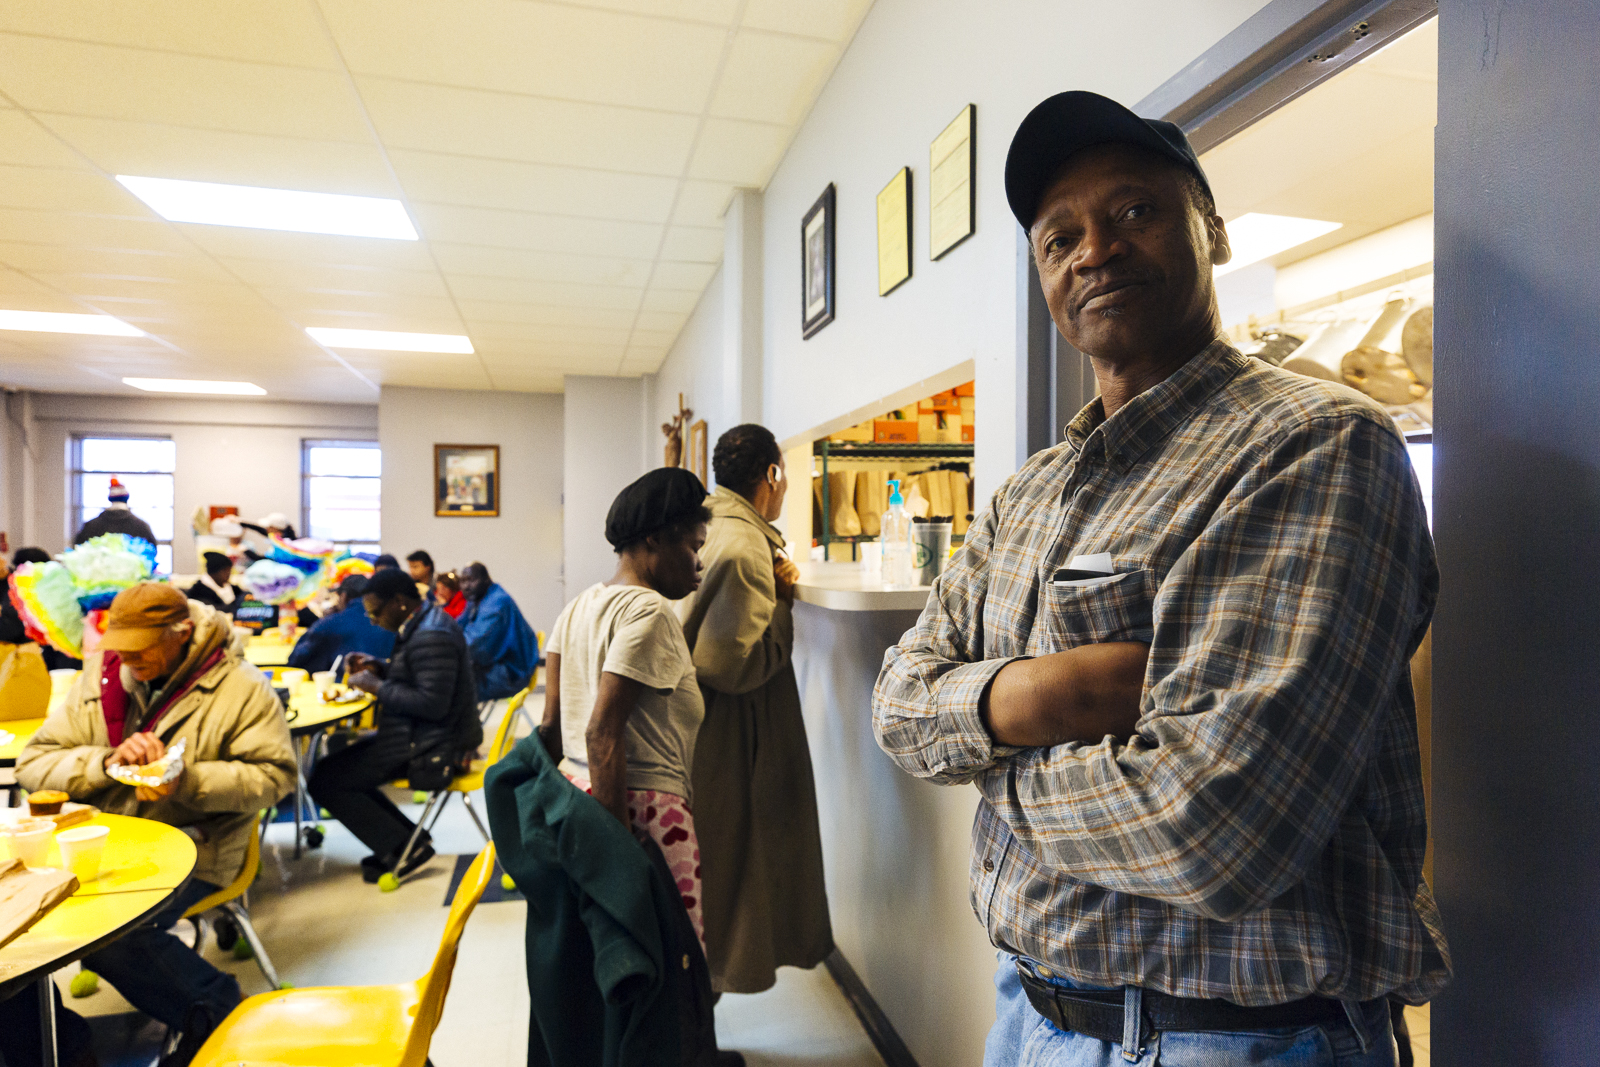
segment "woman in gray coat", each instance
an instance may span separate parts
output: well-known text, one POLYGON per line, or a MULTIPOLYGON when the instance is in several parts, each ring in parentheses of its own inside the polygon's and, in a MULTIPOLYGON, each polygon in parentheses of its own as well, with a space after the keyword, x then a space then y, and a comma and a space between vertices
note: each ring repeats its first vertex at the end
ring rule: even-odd
POLYGON ((798 570, 782 553, 783 537, 772 523, 781 513, 787 478, 781 450, 769 430, 749 423, 725 432, 714 447, 713 468, 718 488, 706 501, 713 516, 701 556, 705 574, 699 591, 682 601, 679 610, 707 709, 693 761, 693 790, 702 869, 705 942, 714 988, 719 992, 756 993, 773 986, 777 966, 815 967, 832 951, 833 942, 825 889, 814 780, 792 661, 793 635, 791 608, 798 570))

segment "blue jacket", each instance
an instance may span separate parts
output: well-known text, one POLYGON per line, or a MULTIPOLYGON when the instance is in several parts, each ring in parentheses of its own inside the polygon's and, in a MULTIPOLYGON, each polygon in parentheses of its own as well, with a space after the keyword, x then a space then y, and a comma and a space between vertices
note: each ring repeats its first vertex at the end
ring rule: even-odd
POLYGON ((295 645, 289 656, 288 665, 312 672, 328 670, 337 656, 351 652, 361 652, 385 660, 393 651, 396 635, 375 625, 367 618, 363 603, 358 599, 343 611, 328 615, 310 627, 295 645))
POLYGON ((476 603, 470 602, 459 621, 470 648, 479 700, 487 701, 511 696, 526 687, 537 667, 539 653, 536 635, 524 618, 511 596, 497 583, 492 583, 483 598, 476 603))

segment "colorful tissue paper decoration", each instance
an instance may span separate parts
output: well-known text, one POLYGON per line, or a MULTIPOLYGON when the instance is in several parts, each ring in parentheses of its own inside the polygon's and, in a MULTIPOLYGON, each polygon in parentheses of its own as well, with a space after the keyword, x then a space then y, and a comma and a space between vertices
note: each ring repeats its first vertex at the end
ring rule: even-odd
POLYGON ((104 610, 121 590, 153 577, 156 547, 145 540, 115 533, 98 536, 63 553, 50 562, 24 564, 9 580, 9 595, 18 610, 30 639, 48 644, 74 659, 83 657, 87 624, 96 634, 104 632, 104 610))
POLYGON ((246 589, 257 599, 269 605, 291 604, 298 609, 304 607, 324 591, 334 587, 350 574, 371 574, 371 564, 324 540, 309 538, 285 540, 276 535, 269 535, 269 555, 246 569, 241 578, 246 589))

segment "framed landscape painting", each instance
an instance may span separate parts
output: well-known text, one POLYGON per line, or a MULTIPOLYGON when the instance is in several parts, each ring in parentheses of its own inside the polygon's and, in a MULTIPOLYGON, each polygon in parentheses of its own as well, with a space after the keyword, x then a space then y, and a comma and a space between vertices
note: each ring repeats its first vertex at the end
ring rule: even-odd
POLYGON ((434 444, 435 483, 435 516, 496 517, 500 512, 499 445, 484 445, 434 444))

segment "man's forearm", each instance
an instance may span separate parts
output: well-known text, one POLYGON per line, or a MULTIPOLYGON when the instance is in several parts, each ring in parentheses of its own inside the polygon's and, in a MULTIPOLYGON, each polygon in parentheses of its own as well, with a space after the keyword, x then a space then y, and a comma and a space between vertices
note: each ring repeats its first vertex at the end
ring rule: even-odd
POLYGON ((1018 747, 1046 747, 1074 741, 1093 743, 1108 735, 1125 737, 1132 733, 1139 716, 1148 647, 1135 641, 1082 646, 1068 651, 1010 663, 996 674, 980 705, 980 715, 996 743, 1018 747))

